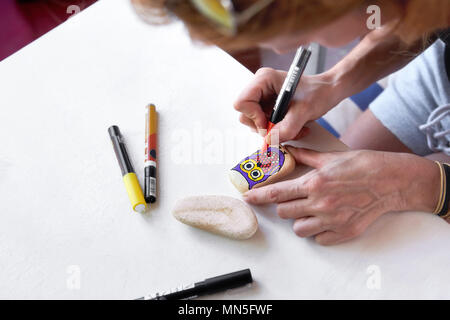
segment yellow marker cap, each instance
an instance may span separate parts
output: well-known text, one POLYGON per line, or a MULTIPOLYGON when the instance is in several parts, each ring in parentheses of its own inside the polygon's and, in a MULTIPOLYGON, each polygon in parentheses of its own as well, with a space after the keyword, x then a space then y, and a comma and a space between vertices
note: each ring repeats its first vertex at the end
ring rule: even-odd
POLYGON ((147 208, 147 205, 141 188, 139 182, 135 173, 131 172, 124 175, 123 180, 131 203, 134 211, 141 213, 144 213, 147 208))

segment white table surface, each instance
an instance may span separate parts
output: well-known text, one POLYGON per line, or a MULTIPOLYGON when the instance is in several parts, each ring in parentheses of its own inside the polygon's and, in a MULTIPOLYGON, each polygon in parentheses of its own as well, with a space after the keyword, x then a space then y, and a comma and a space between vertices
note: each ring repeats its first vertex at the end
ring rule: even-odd
MULTIPOLYGON (((309 240, 296 237, 291 230, 291 222, 278 219, 272 206, 255 208, 260 226, 258 233, 249 241, 233 241, 181 224, 172 217, 171 208, 177 199, 190 194, 221 194, 240 197, 226 177, 227 170, 239 159, 255 150, 261 140, 238 123, 232 102, 253 75, 219 49, 193 46, 179 24, 159 28, 147 26, 137 19, 127 0, 102 0, 1 63, 0 65, 0 298, 130 299, 244 268, 250 268, 256 281, 252 288, 214 295, 214 298, 282 299, 305 298, 449 298, 450 230, 446 223, 437 218, 419 213, 388 214, 379 220, 359 239, 337 246, 322 247, 309 240), (130 154, 141 179, 143 171, 144 107, 148 102, 156 103, 160 116, 159 143, 159 202, 144 216, 131 211, 107 131, 108 126, 118 124, 127 140, 130 154), (373 264, 380 272, 381 287, 375 290, 367 284, 373 264)), ((343 150, 344 146, 316 125, 311 136, 304 141, 306 146, 322 150, 343 150)))

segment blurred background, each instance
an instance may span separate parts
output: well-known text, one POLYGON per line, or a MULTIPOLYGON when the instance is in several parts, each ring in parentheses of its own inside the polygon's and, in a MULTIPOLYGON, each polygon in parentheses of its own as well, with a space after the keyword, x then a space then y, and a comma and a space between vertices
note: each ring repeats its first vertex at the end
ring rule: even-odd
POLYGON ((4 59, 68 19, 73 14, 86 8, 97 0, 0 0, 0 61, 4 59))
MULTIPOLYGON (((25 46, 59 25, 74 15, 94 4, 98 0, 0 0, 0 62, 25 46)), ((383 83, 375 83, 364 91, 345 100, 325 115, 316 121, 335 136, 339 137, 363 111, 367 109, 369 103, 381 93, 387 82, 383 83)), ((294 56, 295 52, 283 55, 277 55, 273 51, 254 48, 243 51, 227 52, 252 72, 256 72, 261 67, 269 67, 277 69, 288 70, 294 56)), ((329 49, 322 47, 317 44, 313 44, 313 53, 304 74, 317 74, 329 69, 352 49, 359 42, 357 40, 345 47, 329 49)))
MULTIPOLYGON (((59 25, 74 15, 94 4, 98 0, 0 0, 0 62, 25 46, 59 25)), ((325 115, 316 121, 338 138, 351 124, 383 90, 387 83, 387 79, 380 82, 375 83, 365 90, 345 100, 325 115)), ((251 71, 256 72, 261 66, 287 70, 296 52, 283 55, 278 55, 271 51, 257 48, 247 50, 241 51, 229 52, 234 58, 251 71)), ((352 49, 359 42, 357 40, 345 47, 329 49, 322 47, 317 44, 312 44, 313 52, 305 74, 317 74, 329 69, 352 49)))
MULTIPOLYGON (((0 61, 4 59, 65 21, 73 15, 85 9, 98 0, 0 0, 0 61)), ((262 66, 272 67, 278 69, 287 69, 291 63, 294 53, 283 55, 278 55, 268 50, 261 50, 256 48, 249 50, 229 53, 250 70, 254 72, 262 66)), ((344 48, 334 49, 331 50, 315 46, 314 55, 308 67, 307 73, 312 74, 324 71, 336 63, 353 45, 344 48)))

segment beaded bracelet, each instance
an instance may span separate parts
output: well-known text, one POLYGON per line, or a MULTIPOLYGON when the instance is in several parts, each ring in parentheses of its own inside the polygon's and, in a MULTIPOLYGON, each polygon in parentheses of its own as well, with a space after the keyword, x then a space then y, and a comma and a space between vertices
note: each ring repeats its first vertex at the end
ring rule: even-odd
POLYGON ((438 203, 434 212, 437 215, 445 219, 445 218, 450 217, 449 203, 450 197, 450 165, 436 161, 436 164, 439 166, 441 179, 440 187, 440 195, 438 203))

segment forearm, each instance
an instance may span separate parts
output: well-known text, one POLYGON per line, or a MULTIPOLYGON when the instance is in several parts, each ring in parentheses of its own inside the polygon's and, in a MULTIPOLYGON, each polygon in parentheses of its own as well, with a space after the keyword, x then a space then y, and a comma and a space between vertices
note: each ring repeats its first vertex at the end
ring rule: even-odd
POLYGON ((332 84, 336 104, 346 98, 363 90, 378 80, 398 70, 411 61, 422 48, 422 44, 418 43, 407 48, 399 40, 396 36, 390 34, 384 35, 385 30, 379 29, 368 33, 354 49, 331 69, 322 74, 324 78, 332 84))

